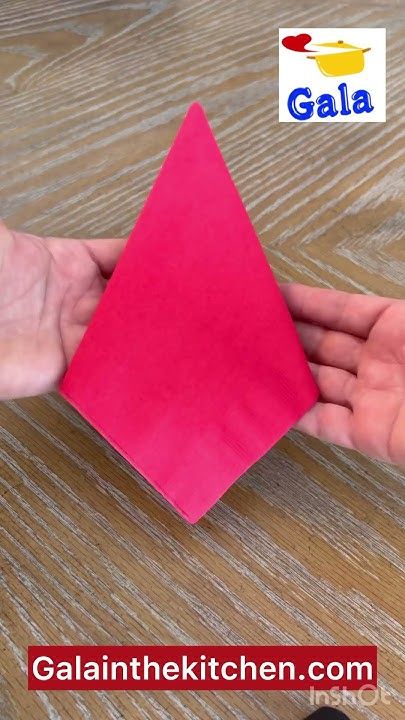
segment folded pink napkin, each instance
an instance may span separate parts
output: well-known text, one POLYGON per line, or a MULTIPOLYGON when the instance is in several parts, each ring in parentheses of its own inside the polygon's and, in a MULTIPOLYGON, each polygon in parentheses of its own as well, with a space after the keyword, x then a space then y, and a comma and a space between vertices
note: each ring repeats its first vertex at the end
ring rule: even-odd
POLYGON ((247 469, 274 445, 315 402, 318 393, 285 303, 201 107, 194 103, 189 109, 83 339, 60 386, 61 393, 189 522, 196 522, 247 469))

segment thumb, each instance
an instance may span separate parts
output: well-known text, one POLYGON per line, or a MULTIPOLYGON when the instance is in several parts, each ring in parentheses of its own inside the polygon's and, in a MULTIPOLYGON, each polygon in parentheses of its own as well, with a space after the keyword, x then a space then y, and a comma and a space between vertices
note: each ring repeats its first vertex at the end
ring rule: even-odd
POLYGON ((84 240, 83 243, 88 250, 93 259, 98 265, 103 276, 109 278, 113 271, 126 243, 126 239, 93 239, 91 240, 84 240))

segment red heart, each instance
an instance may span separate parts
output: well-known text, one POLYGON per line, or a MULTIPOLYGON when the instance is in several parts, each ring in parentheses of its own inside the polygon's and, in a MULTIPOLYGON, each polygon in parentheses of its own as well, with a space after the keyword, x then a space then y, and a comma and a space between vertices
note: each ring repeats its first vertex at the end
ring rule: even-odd
POLYGON ((299 52, 312 52, 306 49, 305 45, 312 40, 311 35, 304 33, 293 36, 288 36, 281 40, 284 47, 291 50, 299 52))

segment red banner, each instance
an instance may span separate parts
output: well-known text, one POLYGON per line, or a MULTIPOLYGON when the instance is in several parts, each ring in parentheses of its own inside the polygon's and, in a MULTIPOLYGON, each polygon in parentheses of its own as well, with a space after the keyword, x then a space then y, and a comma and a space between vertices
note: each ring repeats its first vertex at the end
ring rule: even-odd
POLYGON ((377 647, 371 646, 120 646, 29 646, 28 651, 28 689, 63 690, 189 690, 296 690, 344 688, 348 690, 360 689, 366 685, 375 688, 377 680, 377 647))

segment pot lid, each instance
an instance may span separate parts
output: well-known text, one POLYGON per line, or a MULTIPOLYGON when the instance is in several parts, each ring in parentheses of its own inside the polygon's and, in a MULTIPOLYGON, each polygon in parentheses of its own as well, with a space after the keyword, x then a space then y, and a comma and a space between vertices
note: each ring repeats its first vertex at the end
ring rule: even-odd
POLYGON ((343 49, 361 49, 360 47, 347 43, 343 41, 339 41, 335 42, 317 43, 312 43, 318 47, 332 48, 343 49))

